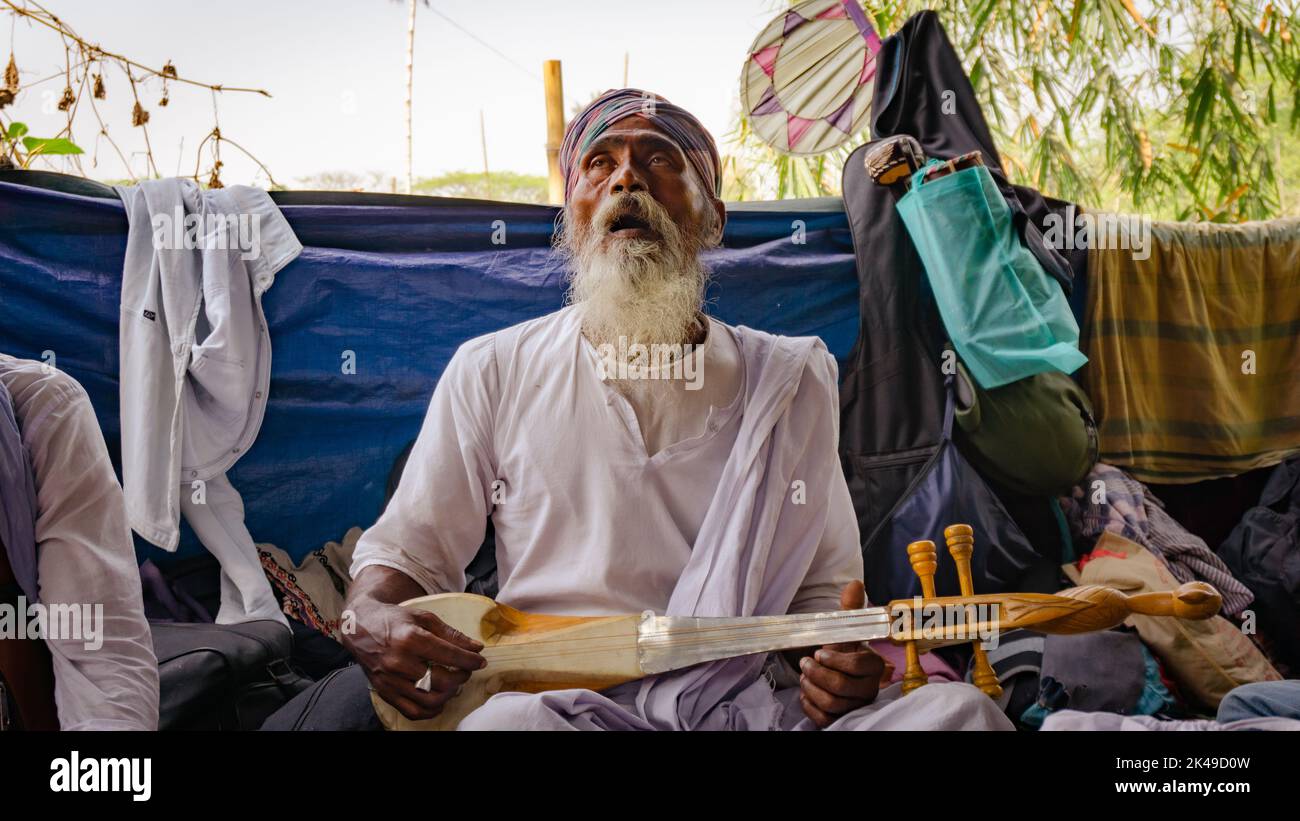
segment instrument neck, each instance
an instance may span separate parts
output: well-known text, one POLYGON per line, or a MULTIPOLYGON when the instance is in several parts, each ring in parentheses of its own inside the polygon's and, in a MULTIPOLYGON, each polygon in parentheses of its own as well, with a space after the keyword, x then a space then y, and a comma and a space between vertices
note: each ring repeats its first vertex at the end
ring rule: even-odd
POLYGON ((886 638, 890 633, 890 617, 887 608, 872 608, 819 613, 733 618, 707 618, 656 616, 648 612, 642 618, 638 638, 638 653, 642 670, 648 674, 660 673, 705 662, 746 655, 838 643, 886 638))

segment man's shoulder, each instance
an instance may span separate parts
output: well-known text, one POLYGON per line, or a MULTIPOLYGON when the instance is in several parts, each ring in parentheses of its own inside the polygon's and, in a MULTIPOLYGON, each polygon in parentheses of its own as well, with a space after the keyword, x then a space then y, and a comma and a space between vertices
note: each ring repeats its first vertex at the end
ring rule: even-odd
POLYGON ((0 354, 0 381, 10 396, 18 421, 31 420, 39 412, 41 416, 50 409, 88 398, 80 383, 68 374, 47 363, 0 354))
POLYGON ((456 368, 468 375, 490 373, 507 376, 516 370, 515 365, 520 362, 531 363, 539 357, 555 357, 563 345, 572 344, 579 327, 579 318, 571 306, 560 310, 470 339, 461 345, 453 358, 456 368))
POLYGON ((835 359, 829 352, 821 338, 816 336, 792 336, 777 334, 744 326, 734 326, 723 323, 739 341, 748 361, 766 361, 772 359, 801 362, 806 366, 821 370, 829 366, 833 374, 836 368, 835 359))
POLYGON ((503 342, 517 345, 547 343, 566 336, 568 331, 576 331, 580 323, 580 316, 575 306, 570 305, 553 312, 502 329, 494 334, 499 344, 503 342))
POLYGON ((456 355, 474 359, 493 357, 506 358, 561 343, 571 338, 569 331, 576 331, 578 318, 572 305, 556 311, 470 339, 460 346, 456 355))

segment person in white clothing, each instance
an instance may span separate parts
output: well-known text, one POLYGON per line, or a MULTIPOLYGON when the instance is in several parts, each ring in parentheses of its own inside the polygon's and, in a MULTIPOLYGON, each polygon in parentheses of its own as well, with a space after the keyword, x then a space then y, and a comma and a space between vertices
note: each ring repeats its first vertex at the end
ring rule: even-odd
MULTIPOLYGON (((857 522, 838 458, 836 366, 819 340, 780 337, 726 324, 703 314, 706 273, 700 254, 721 241, 727 213, 718 196, 719 162, 713 140, 692 115, 656 96, 625 88, 604 94, 570 125, 560 157, 566 170, 566 204, 557 245, 572 261, 571 305, 559 312, 466 342, 441 376, 395 496, 357 545, 347 606, 356 615, 356 630, 343 638, 371 689, 411 720, 433 717, 483 662, 479 645, 427 613, 397 606, 408 597, 462 590, 489 517, 495 526, 499 601, 524 611, 604 616, 640 612, 727 615, 823 611, 865 606, 857 522), (788 500, 791 476, 806 485, 806 500, 788 500)), ((460 728, 802 729, 907 726, 1010 728, 993 702, 966 684, 935 684, 901 708, 896 685, 878 700, 886 664, 864 644, 854 642, 792 653, 786 684, 777 694, 751 659, 636 683, 604 693, 498 694, 464 720, 460 728), (736 683, 716 688, 711 675, 736 683)), ((313 726, 300 712, 294 722, 272 720, 270 727, 313 726)))
POLYGON ((35 532, 39 607, 46 611, 74 609, 89 616, 78 636, 54 635, 45 637, 52 657, 58 723, 63 730, 156 730, 159 722, 159 676, 149 627, 144 614, 141 583, 123 498, 89 396, 73 378, 47 364, 0 354, 0 382, 10 394, 22 441, 30 457, 36 495, 35 532))

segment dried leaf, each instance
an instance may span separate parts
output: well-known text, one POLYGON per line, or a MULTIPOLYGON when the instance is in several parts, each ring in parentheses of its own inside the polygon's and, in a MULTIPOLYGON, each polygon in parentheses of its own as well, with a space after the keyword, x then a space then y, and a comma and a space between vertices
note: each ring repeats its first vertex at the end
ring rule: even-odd
POLYGON ((166 78, 176 79, 178 75, 174 66, 170 60, 163 66, 161 73, 163 77, 166 78))
POLYGON ((224 187, 219 177, 219 173, 223 163, 219 160, 214 163, 212 172, 208 181, 207 186, 210 189, 218 189, 224 187))
POLYGON ((132 115, 132 125, 136 127, 145 125, 149 120, 149 112, 144 109, 138 101, 136 101, 133 108, 132 115))
POLYGON ((11 55, 4 73, 4 82, 5 88, 12 92, 17 92, 19 85, 19 73, 14 56, 11 55))
POLYGON ((105 99, 106 95, 105 87, 103 81, 102 75, 98 74, 94 75, 92 94, 95 99, 105 99))
POLYGON ((11 89, 4 87, 0 87, 0 108, 3 108, 11 104, 15 98, 15 94, 11 89))
POLYGON ((1222 205, 1221 210, 1229 207, 1239 199, 1251 188, 1251 184, 1243 184, 1231 192, 1222 205))
POLYGON ((75 103, 76 99, 75 94, 69 85, 64 90, 59 101, 57 106, 59 111, 67 111, 75 103))

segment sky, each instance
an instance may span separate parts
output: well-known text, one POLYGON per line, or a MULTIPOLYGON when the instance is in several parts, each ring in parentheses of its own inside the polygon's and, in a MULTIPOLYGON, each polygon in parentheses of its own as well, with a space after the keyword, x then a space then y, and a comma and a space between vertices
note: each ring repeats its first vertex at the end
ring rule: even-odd
MULTIPOLYGON (((628 56, 628 85, 652 90, 695 113, 720 140, 735 124, 740 69, 751 41, 784 4, 777 0, 433 0, 417 11, 414 92, 414 171, 416 178, 458 170, 482 171, 481 111, 490 169, 545 175, 546 126, 541 68, 545 59, 561 59, 567 113, 602 90, 623 85, 624 55, 628 56)), ((171 59, 181 76, 209 83, 266 89, 273 97, 225 92, 216 100, 222 134, 253 152, 283 185, 325 171, 404 176, 405 0, 43 0, 43 4, 86 40, 155 68, 171 59)), ((156 79, 141 88, 141 101, 150 112, 149 137, 161 175, 194 174, 197 146, 213 125, 213 94, 206 89, 172 84, 167 107, 157 106, 162 88, 156 79)), ((1 13, 25 85, 63 70, 64 54, 57 33, 1 13)), ((99 104, 109 131, 139 175, 145 169, 143 134, 130 124, 131 94, 125 76, 114 68, 105 74, 108 98, 99 104)), ((35 136, 50 136, 66 122, 56 107, 62 81, 54 79, 25 92, 6 113, 26 122, 35 136)), ((98 124, 88 111, 79 115, 74 138, 88 153, 81 166, 92 179, 126 178, 123 162, 107 142, 97 139, 98 124)), ((264 183, 254 164, 227 147, 222 156, 226 183, 264 183)))

